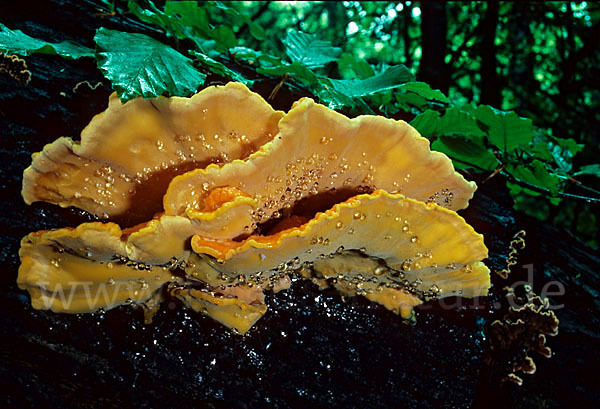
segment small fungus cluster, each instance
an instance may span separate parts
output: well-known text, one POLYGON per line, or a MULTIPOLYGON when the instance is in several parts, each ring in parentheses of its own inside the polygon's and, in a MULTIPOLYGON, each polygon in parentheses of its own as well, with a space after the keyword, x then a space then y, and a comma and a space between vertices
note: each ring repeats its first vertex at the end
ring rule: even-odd
POLYGON ((31 80, 31 73, 28 68, 24 59, 20 58, 16 55, 8 55, 0 52, 0 74, 5 74, 7 75, 17 82, 24 84, 28 84, 31 80))
POLYGON ((534 352, 549 359, 552 354, 551 349, 546 344, 546 336, 554 336, 558 334, 559 321, 553 311, 549 309, 549 303, 548 299, 537 296, 528 284, 518 291, 523 294, 518 294, 513 287, 506 287, 507 297, 511 306, 501 320, 496 320, 492 323, 488 332, 488 354, 486 358, 486 365, 500 365, 503 373, 502 381, 522 385, 523 380, 517 373, 532 374, 536 372, 536 366, 530 354, 534 352))
POLYGON ((85 312, 127 304, 142 304, 150 316, 167 294, 179 299, 188 307, 205 314, 243 334, 267 311, 263 291, 287 289, 291 275, 311 280, 323 287, 332 286, 346 296, 362 295, 409 319, 413 314, 413 307, 432 298, 451 296, 473 297, 486 295, 490 285, 489 269, 481 262, 488 256, 482 237, 455 212, 466 207, 477 186, 457 174, 447 156, 430 150, 428 141, 407 123, 370 115, 350 119, 307 98, 299 99, 287 113, 274 110, 259 96, 238 83, 210 87, 190 98, 136 99, 123 104, 113 94, 106 111, 96 116, 81 134, 81 143, 62 137, 34 155, 32 165, 24 171, 23 196, 26 202, 45 201, 65 207, 74 206, 111 221, 86 223, 77 227, 31 233, 22 240, 18 285, 30 292, 34 308, 65 312, 85 312), (57 294, 66 291, 74 295, 68 303, 57 294), (133 226, 121 228, 114 220, 133 226))

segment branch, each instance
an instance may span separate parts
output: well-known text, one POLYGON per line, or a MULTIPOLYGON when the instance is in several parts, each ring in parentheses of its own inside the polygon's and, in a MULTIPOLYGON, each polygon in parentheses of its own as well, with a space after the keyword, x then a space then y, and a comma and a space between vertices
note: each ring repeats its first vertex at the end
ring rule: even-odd
MULTIPOLYGON (((531 184, 527 182, 521 180, 517 178, 505 171, 499 172, 511 182, 527 188, 531 190, 542 194, 549 197, 557 197, 576 200, 577 201, 581 201, 587 203, 600 203, 600 198, 589 197, 563 192, 558 192, 554 194, 548 189, 531 184)), ((454 161, 467 165, 484 172, 488 171, 478 166, 462 160, 453 157, 449 155, 446 155, 454 161)), ((578 186, 584 187, 582 184, 578 186)))

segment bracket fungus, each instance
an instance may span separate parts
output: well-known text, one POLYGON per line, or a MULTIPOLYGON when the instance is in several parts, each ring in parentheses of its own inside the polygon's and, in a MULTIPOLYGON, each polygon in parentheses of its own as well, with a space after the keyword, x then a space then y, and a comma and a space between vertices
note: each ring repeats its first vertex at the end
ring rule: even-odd
MULTIPOLYGON (((171 215, 187 215, 191 218, 216 220, 220 217, 216 210, 207 207, 207 200, 217 188, 225 186, 238 189, 241 194, 232 196, 227 203, 231 207, 239 207, 238 212, 248 221, 243 231, 231 232, 232 237, 254 231, 257 225, 279 216, 303 198, 334 192, 362 193, 382 189, 426 202, 433 202, 453 210, 466 208, 477 186, 455 172, 450 159, 442 153, 430 150, 428 140, 420 136, 416 130, 405 122, 374 116, 362 116, 350 119, 307 98, 301 98, 279 123, 279 135, 245 160, 235 160, 221 168, 213 166, 188 172, 173 179, 164 198, 165 213, 171 215)), ((222 226, 229 226, 224 220, 222 226)))
POLYGON ((152 313, 166 294, 177 298, 190 308, 204 313, 240 333, 246 332, 267 311, 263 291, 288 288, 292 274, 337 289, 344 295, 362 295, 409 319, 415 306, 432 298, 455 295, 470 297, 486 295, 490 284, 489 270, 482 262, 488 255, 482 238, 455 211, 466 207, 477 186, 455 172, 450 159, 429 149, 429 142, 407 123, 368 115, 350 119, 306 98, 297 101, 286 115, 271 108, 261 97, 232 82, 224 87, 211 87, 188 99, 180 98, 137 99, 122 105, 112 97, 108 111, 94 118, 82 134, 81 145, 64 137, 44 148, 24 174, 23 195, 28 204, 39 199, 64 206, 74 206, 114 219, 124 215, 145 216, 144 223, 123 229, 114 223, 85 223, 77 227, 31 233, 22 240, 19 286, 30 291, 33 307, 79 313, 126 303, 141 303, 152 313), (90 284, 72 292, 76 301, 68 305, 54 296, 57 288, 71 288, 82 282, 90 284), (136 190, 142 181, 155 176, 155 169, 163 180, 141 197, 136 190), (100 291, 114 297, 92 303, 85 303, 100 291), (107 292, 102 285, 123 283, 124 287, 107 292), (164 212, 151 217, 162 205, 164 212))
POLYGON ((111 95, 107 110, 95 116, 81 134, 81 142, 76 142, 65 136, 45 146, 42 152, 34 154, 31 166, 24 171, 22 196, 27 204, 37 201, 45 201, 65 207, 74 206, 106 219, 118 217, 137 222, 146 221, 161 209, 160 202, 172 178, 189 170, 244 158, 272 139, 277 132, 277 125, 284 112, 274 110, 257 94, 251 92, 242 84, 230 83, 222 87, 210 86, 189 99, 179 97, 147 99, 137 98, 122 104, 115 92, 111 95))

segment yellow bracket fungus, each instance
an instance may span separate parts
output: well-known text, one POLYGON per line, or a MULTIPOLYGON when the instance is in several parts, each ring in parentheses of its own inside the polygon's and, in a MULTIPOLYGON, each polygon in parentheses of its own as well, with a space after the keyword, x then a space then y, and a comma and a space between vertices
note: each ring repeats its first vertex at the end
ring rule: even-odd
POLYGON ((206 200, 214 188, 236 187, 245 199, 239 204, 243 206, 248 224, 237 235, 253 232, 258 224, 277 217, 303 198, 333 191, 359 191, 366 192, 382 189, 426 202, 434 202, 453 210, 465 208, 477 187, 455 172, 450 159, 441 153, 430 151, 428 140, 420 136, 417 131, 405 122, 371 116, 363 116, 351 119, 303 97, 279 123, 280 134, 244 161, 237 159, 222 167, 213 166, 189 172, 175 178, 170 185, 164 199, 165 213, 171 215, 187 215, 194 218, 209 217, 215 210, 206 206, 206 200))
POLYGON ((129 261, 125 258, 124 244, 120 240, 121 229, 115 224, 89 223, 74 229, 65 228, 53 231, 42 231, 29 234, 22 240, 20 252, 21 264, 17 281, 20 288, 29 290, 33 307, 37 309, 50 309, 56 312, 68 312, 75 313, 96 311, 101 308, 108 309, 124 304, 133 303, 146 304, 159 295, 160 288, 167 282, 178 281, 168 269, 129 261))
POLYGON ((264 303, 264 295, 262 298, 258 297, 254 300, 249 300, 242 297, 232 296, 229 297, 216 295, 214 292, 191 289, 183 289, 175 288, 170 293, 183 301, 186 306, 196 311, 201 312, 232 329, 237 333, 242 334, 246 333, 267 311, 267 307, 264 303))
POLYGON ((63 207, 75 206, 103 218, 120 218, 134 223, 147 220, 161 210, 161 200, 172 177, 192 169, 202 168, 212 163, 224 163, 232 160, 245 158, 274 137, 278 130, 277 125, 284 112, 273 110, 266 101, 240 83, 230 83, 225 86, 209 87, 190 98, 181 97, 146 99, 138 98, 122 104, 115 93, 110 97, 108 110, 94 117, 81 134, 81 142, 75 142, 69 138, 63 137, 44 147, 43 151, 34 154, 32 164, 24 173, 22 194, 26 203, 44 201, 57 204, 63 207))
POLYGON ((76 206, 101 216, 142 223, 123 229, 114 223, 85 223, 77 227, 31 233, 22 240, 18 285, 30 292, 34 308, 65 312, 85 312, 134 302, 145 306, 149 317, 165 294, 178 298, 190 308, 206 314, 242 334, 267 312, 263 291, 289 288, 291 274, 309 278, 323 287, 331 285, 347 296, 362 295, 409 319, 415 306, 432 298, 456 295, 470 297, 486 295, 490 284, 489 271, 481 261, 488 256, 483 240, 454 210, 465 208, 477 187, 456 172, 447 156, 430 150, 428 142, 406 123, 368 115, 350 119, 304 97, 286 115, 271 108, 263 99, 240 84, 231 83, 223 87, 211 87, 190 98, 137 99, 122 105, 113 95, 107 111, 95 117, 82 134, 81 144, 63 137, 33 156, 33 165, 24 172, 23 197, 27 203, 42 200, 65 206, 76 206))
MULTIPOLYGON (((307 223, 265 236, 251 236, 241 241, 207 238, 196 234, 191 240, 193 251, 216 258, 211 267, 229 279, 244 277, 246 282, 260 282, 273 275, 289 273, 302 267, 312 268, 317 277, 337 280, 346 291, 368 296, 375 301, 389 293, 379 294, 386 288, 401 290, 425 299, 456 295, 472 297, 486 295, 490 284, 489 270, 480 261, 488 256, 482 235, 478 234, 456 213, 433 203, 426 203, 378 190, 371 194, 357 195, 316 216, 307 223)), ((392 301, 382 299, 388 309, 392 301)), ((411 312, 404 307, 403 317, 411 312)), ((188 274, 193 274, 193 269, 188 269, 188 274)), ((205 270, 206 264, 199 264, 205 270)))

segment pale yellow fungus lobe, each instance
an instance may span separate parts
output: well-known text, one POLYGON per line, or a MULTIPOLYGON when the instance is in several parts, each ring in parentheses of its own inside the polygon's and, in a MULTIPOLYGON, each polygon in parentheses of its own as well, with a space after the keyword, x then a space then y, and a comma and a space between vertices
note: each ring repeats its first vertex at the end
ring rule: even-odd
POLYGON ((171 291, 171 294, 183 301, 187 307, 210 316, 210 317, 231 329, 238 334, 244 334, 266 313, 267 307, 261 299, 249 300, 242 297, 219 295, 213 292, 191 289, 182 289, 176 288, 171 291))
POLYGON ((379 190, 371 194, 357 195, 317 215, 306 224, 266 236, 253 236, 241 241, 208 238, 197 235, 193 237, 191 243, 194 251, 210 255, 223 262, 221 269, 228 274, 238 273, 243 274, 266 269, 276 268, 279 264, 298 257, 301 262, 310 261, 320 254, 332 254, 341 246, 347 250, 353 249, 360 250, 371 257, 381 258, 391 267, 401 270, 406 262, 419 263, 419 269, 435 265, 463 265, 487 258, 487 249, 483 243, 483 236, 477 233, 456 213, 434 204, 428 204, 396 194, 379 190), (392 235, 393 240, 381 240, 387 235, 392 235), (339 222, 343 223, 344 229, 335 228, 339 222), (413 236, 418 236, 419 241, 412 241, 413 236), (351 229, 357 234, 348 234, 351 229), (314 251, 306 253, 309 248, 314 251))
POLYGON ((33 307, 37 309, 50 309, 56 312, 69 312, 74 313, 95 311, 101 308, 108 309, 124 304, 133 303, 146 303, 156 296, 163 284, 169 281, 177 281, 170 273, 161 267, 131 262, 125 258, 125 245, 119 239, 121 232, 119 227, 113 224, 90 223, 74 229, 64 229, 31 233, 22 240, 20 252, 21 262, 17 282, 19 287, 30 292, 33 307))
POLYGON ((189 214, 189 209, 194 209, 196 217, 209 212, 205 203, 214 188, 235 187, 256 202, 243 202, 248 214, 244 219, 252 218, 252 228, 291 208, 303 199, 330 192, 346 193, 368 192, 381 188, 392 193, 398 192, 424 202, 431 201, 453 210, 465 208, 477 186, 472 182, 468 182, 455 171, 449 158, 442 153, 430 151, 429 142, 407 123, 374 116, 363 116, 351 119, 303 97, 279 123, 280 132, 274 140, 266 144, 246 160, 235 160, 221 167, 213 166, 195 170, 174 178, 164 198, 165 214, 176 215, 189 214))
POLYGON ((137 98, 122 104, 115 93, 110 97, 108 109, 95 117, 81 133, 81 143, 63 137, 45 146, 42 152, 33 154, 32 165, 24 171, 22 195, 26 203, 44 201, 57 204, 63 207, 75 206, 101 217, 118 217, 136 222, 145 221, 161 209, 161 200, 172 177, 192 169, 202 168, 212 163, 220 164, 247 157, 273 138, 278 131, 277 124, 283 113, 272 109, 266 101, 240 83, 230 83, 224 86, 210 86, 190 98, 179 97, 147 99, 137 98))

